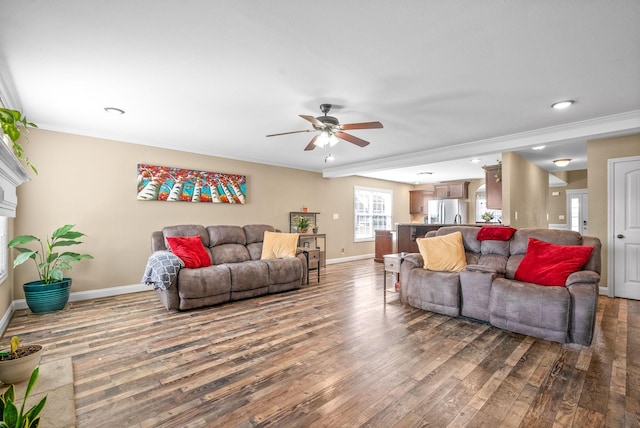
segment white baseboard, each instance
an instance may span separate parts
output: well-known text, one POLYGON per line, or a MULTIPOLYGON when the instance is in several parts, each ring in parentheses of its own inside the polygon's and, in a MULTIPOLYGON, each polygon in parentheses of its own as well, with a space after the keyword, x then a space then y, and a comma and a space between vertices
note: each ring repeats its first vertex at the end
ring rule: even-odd
POLYGON ((373 259, 375 255, 373 254, 362 254, 364 255, 360 255, 345 257, 340 258, 328 259, 326 260, 326 264, 336 264, 346 262, 359 260, 366 259, 370 258, 373 259))
MULTIPOLYGON (((600 286, 599 289, 599 294, 602 295, 609 296, 609 288, 605 286, 606 287, 600 286)), ((610 297, 612 297, 611 295, 610 297)))
MULTIPOLYGON (((84 291, 72 292, 69 299, 70 302, 88 300, 119 295, 144 291, 151 291, 152 287, 142 284, 135 284, 133 285, 119 286, 115 287, 84 291)), ((18 299, 13 301, 14 309, 24 309, 28 308, 25 299, 18 299)))
POLYGON ((6 330, 11 320, 12 316, 15 311, 14 302, 12 302, 9 306, 7 310, 0 321, 0 336, 2 336, 6 330))

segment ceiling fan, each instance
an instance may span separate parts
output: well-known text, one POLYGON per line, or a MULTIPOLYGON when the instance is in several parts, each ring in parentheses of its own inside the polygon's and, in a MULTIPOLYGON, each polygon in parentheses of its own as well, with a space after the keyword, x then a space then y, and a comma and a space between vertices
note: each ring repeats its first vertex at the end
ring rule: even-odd
POLYGON ((267 135, 267 137, 277 136, 298 133, 320 131, 320 134, 314 136, 304 150, 306 151, 313 150, 316 146, 323 147, 328 144, 332 146, 336 144, 339 138, 356 145, 360 147, 363 147, 371 143, 342 131, 350 130, 384 128, 381 122, 369 122, 346 124, 340 124, 337 118, 327 115, 333 105, 329 104, 321 104, 320 109, 325 116, 314 117, 307 115, 298 115, 302 118, 312 123, 314 129, 287 132, 267 135))

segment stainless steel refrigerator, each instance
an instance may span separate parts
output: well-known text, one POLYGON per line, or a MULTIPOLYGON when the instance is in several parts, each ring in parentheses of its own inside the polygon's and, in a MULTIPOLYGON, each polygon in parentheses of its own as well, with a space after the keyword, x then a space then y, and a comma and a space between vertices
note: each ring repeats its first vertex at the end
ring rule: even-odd
POLYGON ((468 203, 457 199, 444 199, 440 200, 432 200, 428 201, 428 224, 467 224, 468 203))

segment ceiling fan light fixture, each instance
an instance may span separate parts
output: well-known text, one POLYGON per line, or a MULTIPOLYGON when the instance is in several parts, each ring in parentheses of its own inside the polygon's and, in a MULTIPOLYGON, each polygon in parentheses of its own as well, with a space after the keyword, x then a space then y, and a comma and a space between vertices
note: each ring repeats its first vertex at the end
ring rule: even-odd
POLYGON ((328 142, 330 147, 332 147, 339 142, 339 140, 335 135, 331 133, 328 138, 328 142))
POLYGON ((329 137, 326 132, 321 132, 317 139, 315 140, 314 144, 317 146, 322 148, 326 146, 329 142, 329 137))
POLYGON ((558 110, 562 110, 567 108, 571 106, 575 103, 575 100, 566 100, 558 102, 557 102, 551 105, 552 108, 558 110))
POLYGON ((568 165, 570 163, 571 159, 565 158, 563 159, 559 159, 553 160, 553 162, 556 166, 560 167, 564 167, 568 165))

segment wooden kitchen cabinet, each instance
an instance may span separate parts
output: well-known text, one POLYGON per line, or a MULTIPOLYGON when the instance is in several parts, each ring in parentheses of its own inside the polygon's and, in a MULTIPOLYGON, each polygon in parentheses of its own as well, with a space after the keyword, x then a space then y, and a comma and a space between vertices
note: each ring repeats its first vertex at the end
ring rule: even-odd
POLYGON ((428 201, 434 199, 434 191, 415 190, 410 192, 410 214, 428 214, 428 201))
POLYGON ((468 199, 468 189, 469 181, 462 181, 460 182, 454 182, 443 184, 435 185, 435 199, 468 199))
POLYGON ((384 255, 395 253, 397 253, 396 231, 382 230, 376 230, 375 237, 375 252, 374 261, 382 264, 384 255))
POLYGON ((501 165, 484 166, 485 172, 486 202, 486 209, 502 210, 502 170, 501 165))

